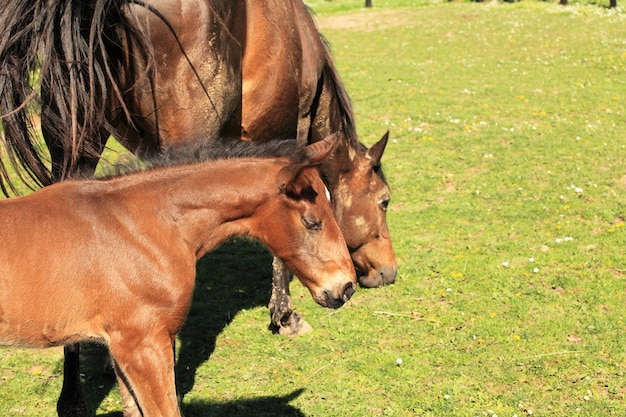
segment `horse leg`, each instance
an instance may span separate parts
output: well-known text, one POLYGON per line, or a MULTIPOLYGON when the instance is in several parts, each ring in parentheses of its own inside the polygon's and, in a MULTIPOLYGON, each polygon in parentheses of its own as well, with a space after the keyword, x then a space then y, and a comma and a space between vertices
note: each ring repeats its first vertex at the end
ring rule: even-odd
POLYGON ((46 132, 48 130, 42 122, 42 132, 48 149, 50 153, 51 161, 51 175, 54 182, 61 181, 78 172, 85 175, 93 174, 104 149, 109 136, 108 132, 102 131, 99 135, 99 137, 94 139, 93 143, 89 144, 94 148, 84 152, 79 152, 79 156, 73 166, 68 165, 66 152, 64 145, 50 138, 46 132))
POLYGON ((290 272, 281 260, 274 256, 273 262, 272 293, 268 307, 270 311, 271 321, 269 328, 275 333, 289 337, 293 337, 305 334, 312 331, 312 326, 307 323, 298 313, 294 311, 289 288, 290 276, 290 272))
POLYGON ((174 372, 173 338, 166 331, 142 337, 134 333, 131 337, 117 341, 111 341, 109 348, 112 356, 124 407, 124 417, 182 417, 177 399, 174 372))
POLYGON ((79 344, 73 344, 64 346, 64 356, 63 383, 61 393, 57 402, 57 412, 60 417, 83 417, 87 416, 87 407, 80 386, 79 361, 79 344))
POLYGON ((124 417, 143 417, 141 412, 130 388, 129 383, 126 379, 116 363, 112 359, 112 365, 117 377, 117 379, 121 397, 122 398, 124 417))

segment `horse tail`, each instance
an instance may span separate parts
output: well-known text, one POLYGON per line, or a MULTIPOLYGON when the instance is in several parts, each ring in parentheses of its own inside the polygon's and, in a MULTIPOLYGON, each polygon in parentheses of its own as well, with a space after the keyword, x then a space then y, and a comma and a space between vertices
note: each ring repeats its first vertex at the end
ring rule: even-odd
POLYGON ((313 18, 315 12, 301 0, 296 0, 291 2, 295 10, 301 10, 303 18, 301 23, 308 26, 308 32, 312 37, 315 33, 319 38, 320 48, 321 71, 318 86, 317 96, 313 103, 311 110, 312 114, 316 113, 322 91, 326 88, 332 96, 333 101, 337 102, 337 111, 339 115, 342 128, 343 140, 353 148, 360 148, 356 127, 354 113, 350 97, 335 66, 330 45, 328 41, 320 32, 313 18))
POLYGON ((94 144, 104 132, 114 133, 114 128, 107 120, 108 101, 112 96, 121 104, 128 120, 130 116, 121 99, 124 93, 119 78, 127 63, 122 47, 132 40, 139 50, 133 50, 134 58, 138 55, 147 63, 151 62, 146 35, 140 33, 129 24, 121 8, 133 0, 9 0, 0 13, 0 112, 1 120, 0 143, 4 149, 0 149, 0 187, 3 192, 18 194, 16 186, 12 180, 16 177, 31 189, 47 185, 68 175, 75 167, 80 156, 99 154, 94 144), (40 119, 45 133, 45 140, 64 150, 64 160, 59 172, 53 177, 48 155, 36 128, 40 119))
MULTIPOLYGON (((25 2, 15 0, 4 5, 0 13, 0 108, 2 133, 0 137, 3 147, 0 162, 0 171, 2 190, 4 194, 8 194, 8 187, 15 192, 15 188, 11 180, 11 167, 23 167, 27 175, 36 181, 36 185, 44 185, 48 179, 48 173, 40 155, 39 144, 34 140, 33 119, 29 115, 38 96, 32 85, 32 79, 38 64, 39 45, 46 36, 50 36, 50 27, 52 19, 46 17, 47 12, 43 4, 37 1, 25 2)), ((16 170, 19 179, 26 182, 21 170, 16 170)))

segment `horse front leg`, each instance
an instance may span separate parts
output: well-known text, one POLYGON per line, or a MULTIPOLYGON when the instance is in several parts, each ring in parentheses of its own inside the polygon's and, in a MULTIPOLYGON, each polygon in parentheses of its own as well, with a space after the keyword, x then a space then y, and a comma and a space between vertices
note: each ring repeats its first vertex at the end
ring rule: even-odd
POLYGON ((293 311, 293 306, 290 294, 289 286, 291 273, 282 261, 275 257, 273 258, 272 293, 268 307, 269 307, 271 317, 270 330, 283 336, 294 337, 308 333, 312 330, 312 326, 305 321, 297 312, 293 311))
POLYGON ((152 334, 139 335, 136 331, 117 340, 112 340, 109 346, 119 384, 124 407, 124 417, 182 417, 176 393, 174 369, 173 337, 165 332, 156 332, 152 334))
POLYGON ((60 417, 87 417, 87 406, 80 387, 79 360, 79 344, 73 344, 64 346, 64 356, 63 383, 61 393, 57 403, 57 412, 60 417))
POLYGON ((126 380, 122 372, 117 365, 113 360, 113 364, 112 364, 116 374, 121 397, 123 405, 123 409, 124 417, 143 417, 142 413, 130 388, 129 381, 126 380))

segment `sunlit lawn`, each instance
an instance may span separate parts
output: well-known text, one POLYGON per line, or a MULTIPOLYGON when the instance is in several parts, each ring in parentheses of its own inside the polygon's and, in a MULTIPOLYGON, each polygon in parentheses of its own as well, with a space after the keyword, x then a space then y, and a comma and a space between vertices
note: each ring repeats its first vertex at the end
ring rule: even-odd
MULTIPOLYGON (((319 308, 299 283, 292 286, 296 308, 316 328, 310 335, 287 341, 268 332, 269 257, 256 246, 237 240, 200 262, 196 300, 180 341, 178 374, 186 394, 183 401, 187 416, 525 416, 626 416, 626 268, 625 264, 626 220, 626 63, 625 14, 596 6, 562 7, 544 2, 415 4, 400 2, 401 8, 376 7, 371 11, 321 0, 313 2, 320 28, 334 50, 337 66, 352 97, 362 140, 371 145, 389 128, 392 138, 384 158, 386 174, 394 192, 388 218, 400 266, 397 283, 383 289, 359 290, 350 303, 336 312, 319 308)), ((60 351, 0 350, 0 415, 51 416, 60 386, 60 351)), ((100 362, 85 371, 85 385, 98 416, 121 410, 113 382, 101 377, 100 362)))

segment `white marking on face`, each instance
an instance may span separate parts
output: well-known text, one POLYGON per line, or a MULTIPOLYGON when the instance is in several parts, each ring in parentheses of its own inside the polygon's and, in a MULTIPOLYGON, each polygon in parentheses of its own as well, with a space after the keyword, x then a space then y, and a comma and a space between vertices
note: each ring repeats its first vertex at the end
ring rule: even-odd
POLYGON ((331 201, 331 195, 327 187, 324 184, 325 194, 327 199, 330 204, 331 201))
POLYGON ((354 225, 359 228, 364 228, 366 225, 367 224, 365 218, 362 216, 355 216, 354 219, 354 225))

